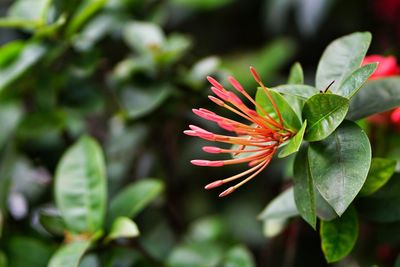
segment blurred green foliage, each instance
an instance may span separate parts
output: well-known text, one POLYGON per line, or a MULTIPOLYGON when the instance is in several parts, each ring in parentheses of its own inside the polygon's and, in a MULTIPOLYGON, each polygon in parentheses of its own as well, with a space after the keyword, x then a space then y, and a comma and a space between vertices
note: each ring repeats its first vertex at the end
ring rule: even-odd
MULTIPOLYGON (((0 267, 40 266, 122 266, 200 266, 248 267, 255 266, 325 266, 319 242, 306 223, 291 219, 297 212, 280 214, 284 207, 296 208, 292 197, 283 206, 275 201, 261 215, 261 220, 256 219, 264 205, 287 186, 293 158, 283 163, 276 163, 250 187, 223 201, 201 190, 211 176, 222 177, 235 170, 201 170, 188 164, 189 159, 199 154, 201 142, 183 137, 181 133, 188 121, 196 120, 190 113, 191 107, 206 106, 206 76, 211 75, 223 79, 231 73, 255 95, 256 89, 248 74, 248 65, 255 66, 272 87, 285 82, 291 63, 296 60, 304 62, 304 79, 309 81, 324 46, 336 36, 375 25, 373 18, 365 22, 366 8, 362 0, 357 8, 334 0, 310 9, 311 1, 169 0, 17 0, 0 2, 0 39, 0 161, 0 267), (296 16, 296 27, 292 27, 290 15, 294 9, 296 16), (342 22, 337 22, 336 13, 343 14, 342 22), (96 218, 93 222, 85 216, 94 213, 96 218)), ((388 266, 395 261, 400 241, 398 236, 381 234, 387 227, 383 223, 373 228, 368 222, 365 227, 373 237, 381 239, 367 242, 351 258, 363 264, 378 263, 382 266, 388 266), (383 259, 367 251, 376 250, 382 244, 390 244, 390 257, 383 259)), ((386 203, 398 203, 398 179, 392 179, 372 196, 377 199, 372 206, 369 199, 361 199, 357 204, 372 221, 389 223, 393 233, 399 233, 398 205, 386 203)), ((395 136, 386 140, 391 158, 399 159, 399 139, 395 136)), ((385 32, 377 26, 372 31, 385 32)), ((283 197, 294 193, 289 189, 283 197)), ((390 92, 389 84, 383 90, 390 92)))

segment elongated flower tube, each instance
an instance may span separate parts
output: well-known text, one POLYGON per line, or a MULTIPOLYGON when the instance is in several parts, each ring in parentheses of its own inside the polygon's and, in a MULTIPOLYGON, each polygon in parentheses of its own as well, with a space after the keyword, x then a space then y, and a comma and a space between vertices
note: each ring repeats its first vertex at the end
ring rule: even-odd
POLYGON ((221 186, 229 182, 242 179, 241 181, 223 191, 219 196, 222 197, 228 195, 244 184, 251 180, 266 168, 280 145, 292 137, 293 133, 284 127, 284 123, 281 114, 280 110, 261 80, 259 75, 253 67, 249 68, 255 80, 262 89, 269 100, 274 111, 274 116, 263 109, 246 91, 239 82, 232 77, 228 77, 228 80, 236 91, 236 93, 225 88, 217 81, 211 77, 206 77, 212 86, 211 90, 216 96, 209 95, 209 99, 217 105, 230 111, 242 120, 239 121, 224 117, 206 109, 193 109, 194 114, 202 118, 213 122, 223 129, 235 135, 222 135, 213 133, 194 125, 189 125, 189 130, 183 131, 186 135, 198 137, 210 141, 231 144, 231 148, 228 149, 215 146, 204 146, 203 151, 213 154, 230 154, 232 158, 224 160, 192 160, 191 163, 198 166, 217 167, 234 164, 247 163, 248 169, 240 173, 230 177, 212 182, 205 186, 205 189, 210 189, 221 186), (239 98, 238 93, 245 97, 254 107, 252 110, 239 98))

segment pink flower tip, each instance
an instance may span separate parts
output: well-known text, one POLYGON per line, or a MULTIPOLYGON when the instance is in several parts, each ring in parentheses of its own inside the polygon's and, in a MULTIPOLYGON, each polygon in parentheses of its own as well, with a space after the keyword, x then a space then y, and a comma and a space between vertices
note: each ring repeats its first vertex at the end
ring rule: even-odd
POLYGON ((222 149, 217 147, 209 146, 205 146, 201 149, 204 149, 202 150, 208 153, 216 154, 221 153, 222 149))
POLYGON ((219 197, 223 197, 228 195, 232 193, 236 190, 236 188, 232 186, 233 187, 230 187, 226 190, 219 194, 219 197))
POLYGON ((396 110, 395 108, 393 112, 392 112, 390 117, 393 124, 400 124, 400 108, 396 108, 396 110))
POLYGON ((207 76, 207 79, 212 85, 221 90, 224 90, 223 86, 217 81, 213 78, 211 76, 207 76))
POLYGON ((222 180, 217 180, 219 181, 215 181, 206 185, 205 188, 206 189, 208 190, 213 188, 221 186, 223 183, 224 185, 224 181, 222 180))
POLYGON ((255 68, 251 66, 250 69, 251 72, 253 76, 257 83, 261 83, 261 79, 259 75, 255 69, 255 68))
POLYGON ((217 161, 201 160, 191 160, 191 162, 193 165, 200 166, 215 167, 219 167, 224 165, 224 162, 222 161, 217 161))
POLYGON ((240 92, 244 92, 244 89, 240 84, 234 77, 230 76, 229 78, 228 76, 228 79, 233 86, 240 92))
POLYGON ((224 102, 221 100, 213 96, 208 96, 209 99, 213 102, 220 106, 224 106, 224 102))
POLYGON ((197 133, 195 131, 189 130, 185 130, 183 133, 189 136, 197 136, 197 133))

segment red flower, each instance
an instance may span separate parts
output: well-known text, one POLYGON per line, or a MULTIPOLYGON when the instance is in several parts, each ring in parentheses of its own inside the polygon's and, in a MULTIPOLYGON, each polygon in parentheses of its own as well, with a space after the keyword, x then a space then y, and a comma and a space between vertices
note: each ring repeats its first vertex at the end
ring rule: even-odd
POLYGON ((263 90, 270 101, 278 118, 277 120, 273 118, 259 105, 256 102, 232 76, 227 79, 236 90, 250 101, 262 114, 262 116, 254 110, 247 107, 235 93, 226 89, 212 77, 207 77, 208 81, 213 85, 211 89, 217 97, 209 96, 209 99, 218 105, 234 113, 249 122, 248 124, 227 118, 221 116, 211 111, 204 109, 193 109, 193 112, 200 117, 217 123, 223 129, 234 133, 236 136, 221 135, 213 133, 194 125, 189 125, 190 130, 183 131, 185 134, 202 138, 211 141, 237 145, 227 149, 213 146, 206 146, 202 149, 208 153, 224 153, 232 155, 232 159, 212 161, 206 160, 192 160, 191 163, 198 166, 220 167, 221 166, 234 164, 247 163, 250 168, 245 171, 225 179, 215 181, 205 186, 205 190, 217 187, 229 182, 245 177, 242 181, 222 192, 219 196, 222 197, 234 192, 237 188, 249 181, 262 171, 269 164, 279 145, 289 139, 294 134, 284 127, 282 117, 278 108, 275 102, 262 82, 257 72, 251 67, 250 69, 253 76, 256 81, 263 90))
MULTIPOLYGON (((370 80, 387 77, 398 75, 400 75, 400 67, 398 66, 396 58, 393 56, 389 56, 385 57, 378 55, 371 55, 364 58, 362 65, 365 65, 374 62, 378 62, 379 64, 375 72, 371 75, 370 80)), ((393 110, 373 115, 368 117, 368 121, 377 125, 385 125, 389 123, 393 124, 396 128, 400 128, 400 107, 393 110)))
POLYGON ((392 76, 400 74, 400 68, 397 64, 397 59, 393 56, 389 56, 385 57, 378 55, 372 55, 365 57, 362 63, 362 65, 364 65, 375 62, 378 62, 379 64, 377 68, 374 73, 370 76, 369 80, 380 78, 392 76))

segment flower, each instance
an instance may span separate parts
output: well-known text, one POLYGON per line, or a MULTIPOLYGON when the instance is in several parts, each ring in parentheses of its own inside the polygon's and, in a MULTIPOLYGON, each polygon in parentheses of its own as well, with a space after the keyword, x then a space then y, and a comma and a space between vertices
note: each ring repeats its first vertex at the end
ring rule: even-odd
POLYGON ((385 57, 378 55, 371 55, 365 57, 362 63, 362 65, 364 65, 375 62, 378 62, 379 64, 377 68, 374 73, 370 76, 369 80, 380 78, 392 76, 399 74, 400 74, 400 68, 397 64, 397 59, 393 56, 389 56, 385 57))
POLYGON ((216 142, 225 143, 233 145, 232 147, 227 149, 213 146, 204 146, 203 151, 214 154, 224 153, 232 155, 233 159, 219 160, 214 161, 206 160, 192 160, 191 163, 198 166, 217 167, 234 164, 247 163, 250 168, 236 175, 221 180, 217 180, 205 186, 205 189, 211 189, 232 181, 243 178, 242 181, 228 188, 219 195, 221 197, 228 195, 244 184, 252 179, 267 167, 280 144, 289 139, 294 134, 284 127, 282 116, 274 100, 261 80, 259 75, 253 67, 249 68, 255 80, 266 94, 276 114, 277 119, 275 119, 262 108, 245 90, 238 81, 232 77, 228 77, 228 80, 234 88, 255 106, 259 112, 249 108, 235 93, 226 89, 212 77, 206 77, 212 86, 211 90, 218 97, 208 96, 211 101, 220 106, 232 112, 243 119, 247 121, 248 124, 231 119, 226 118, 206 109, 193 109, 194 114, 202 118, 217 123, 221 128, 235 134, 235 136, 223 135, 213 133, 194 125, 189 125, 190 130, 183 131, 186 135, 199 137, 203 139, 216 142))
MULTIPOLYGON (((396 58, 393 56, 389 56, 385 57, 380 55, 369 55, 364 58, 362 65, 365 65, 374 62, 378 62, 379 64, 377 68, 374 73, 370 76, 369 80, 371 80, 398 75, 400 75, 400 66, 398 66, 396 58)), ((392 110, 376 114, 368 117, 368 121, 374 124, 379 125, 384 125, 391 124, 400 130, 400 107, 399 107, 392 110)))

